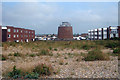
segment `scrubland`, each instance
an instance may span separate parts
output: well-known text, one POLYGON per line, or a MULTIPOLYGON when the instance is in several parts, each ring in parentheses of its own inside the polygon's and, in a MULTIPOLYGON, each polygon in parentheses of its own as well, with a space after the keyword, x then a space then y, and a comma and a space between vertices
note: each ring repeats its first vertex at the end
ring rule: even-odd
POLYGON ((2 73, 3 77, 14 78, 34 79, 43 78, 114 78, 118 77, 118 59, 120 59, 120 41, 116 40, 110 40, 90 41, 85 40, 87 41, 82 40, 84 41, 38 41, 26 43, 22 43, 8 42, 2 43, 2 53, 0 56, 1 56, 2 68, 2 73))

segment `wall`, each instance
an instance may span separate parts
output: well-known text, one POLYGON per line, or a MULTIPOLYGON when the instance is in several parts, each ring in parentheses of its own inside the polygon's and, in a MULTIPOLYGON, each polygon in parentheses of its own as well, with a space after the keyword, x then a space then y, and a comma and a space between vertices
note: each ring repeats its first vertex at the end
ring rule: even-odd
POLYGON ((72 27, 58 27, 58 38, 61 39, 73 39, 73 32, 72 27))
POLYGON ((2 40, 2 30, 0 25, 0 43, 2 40))

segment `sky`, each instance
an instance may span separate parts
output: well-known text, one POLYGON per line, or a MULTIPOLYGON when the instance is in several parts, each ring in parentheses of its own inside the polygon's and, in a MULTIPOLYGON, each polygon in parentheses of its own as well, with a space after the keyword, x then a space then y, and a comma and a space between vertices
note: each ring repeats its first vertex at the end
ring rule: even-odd
POLYGON ((58 28, 58 27, 62 22, 66 21, 70 23, 73 27, 73 33, 87 33, 89 29, 101 28, 104 27, 113 26, 117 26, 118 24, 118 3, 116 2, 3 2, 2 5, 2 25, 6 26, 7 25, 18 27, 35 30, 36 34, 57 34, 58 28))

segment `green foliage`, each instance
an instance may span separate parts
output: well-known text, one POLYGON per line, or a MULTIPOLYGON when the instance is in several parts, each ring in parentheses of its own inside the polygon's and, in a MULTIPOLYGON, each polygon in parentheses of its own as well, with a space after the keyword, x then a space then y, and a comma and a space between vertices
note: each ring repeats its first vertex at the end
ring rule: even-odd
POLYGON ((35 72, 25 74, 20 71, 22 70, 16 69, 16 66, 14 66, 13 69, 14 70, 8 73, 8 77, 14 78, 15 79, 23 77, 26 79, 38 79, 39 75, 38 73, 33 73, 35 72))
POLYGON ((13 68, 13 71, 8 73, 8 76, 11 77, 16 78, 14 79, 21 77, 21 70, 15 68, 17 67, 15 65, 13 68))
POLYGON ((8 56, 12 56, 11 52, 8 56))
POLYGON ((117 48, 113 50, 113 53, 117 53, 120 54, 120 48, 117 48))
POLYGON ((40 75, 51 75, 53 71, 53 68, 50 66, 45 65, 47 64, 40 64, 36 66, 33 70, 34 73, 38 73, 40 75))
POLYGON ((57 51, 57 48, 55 48, 54 51, 57 51))
POLYGON ((28 55, 31 57, 35 57, 37 55, 33 54, 28 55))
POLYGON ((38 79, 39 78, 39 74, 37 73, 31 72, 33 73, 30 73, 26 74, 24 78, 27 79, 38 79))
POLYGON ((3 62, 4 61, 8 59, 8 57, 2 54, 1 56, 0 54, 0 58, 3 62))
POLYGON ((102 60, 109 60, 109 55, 107 54, 102 53, 100 50, 96 49, 95 50, 89 51, 87 55, 84 59, 86 60, 84 61, 89 61, 102 60))
POLYGON ((49 50, 52 50, 52 47, 50 45, 49 50))
POLYGON ((21 55, 21 54, 17 52, 13 54, 15 55, 13 56, 20 57, 21 55))
POLYGON ((40 54, 42 55, 46 55, 50 53, 49 52, 48 50, 43 50, 45 49, 41 50, 40 54))
POLYGON ((65 59, 67 59, 66 55, 64 58, 65 59))
POLYGON ((119 44, 115 42, 109 43, 109 42, 104 46, 110 48, 115 48, 119 46, 119 44))

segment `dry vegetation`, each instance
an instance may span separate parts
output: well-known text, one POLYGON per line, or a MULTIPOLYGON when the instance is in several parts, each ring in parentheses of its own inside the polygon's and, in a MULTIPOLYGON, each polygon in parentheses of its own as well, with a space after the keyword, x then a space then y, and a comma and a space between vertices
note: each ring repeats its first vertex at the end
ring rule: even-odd
MULTIPOLYGON (((88 69, 88 67, 85 68, 86 65, 90 67, 91 66, 96 65, 90 62, 97 61, 110 61, 114 60, 116 55, 119 56, 120 56, 119 52, 120 48, 120 41, 112 41, 106 40, 104 41, 40 41, 25 43, 20 43, 10 42, 12 43, 7 42, 3 43, 2 48, 2 58, 1 60, 3 64, 2 67, 2 73, 4 77, 11 77, 10 75, 15 71, 13 70, 14 66, 16 66, 16 69, 20 70, 20 74, 16 76, 11 76, 15 78, 23 77, 33 79, 31 78, 35 79, 39 77, 62 77, 61 74, 63 74, 67 77, 74 77, 76 70, 82 68, 81 71, 88 69), (69 69, 68 71, 66 70, 65 69, 65 68, 69 69), (8 74, 9 72, 10 74, 9 76, 8 74), (113 56, 115 57, 112 57, 113 56), (85 63, 87 64, 84 64, 85 63), (72 66, 73 65, 75 66, 72 66), (72 70, 73 69, 75 70, 72 70)), ((101 62, 99 65, 103 66, 102 65, 101 62)), ((113 74, 115 74, 118 72, 116 71, 117 72, 113 74)), ((106 65, 105 68, 107 65, 106 63, 106 65)), ((117 69, 112 69, 115 70, 117 69)), ((77 76, 80 77, 82 76, 77 76)), ((83 78, 85 78, 84 76, 83 78)))

